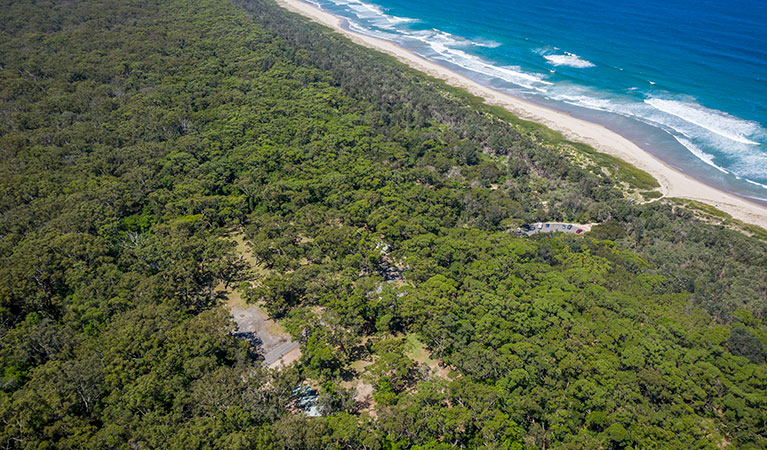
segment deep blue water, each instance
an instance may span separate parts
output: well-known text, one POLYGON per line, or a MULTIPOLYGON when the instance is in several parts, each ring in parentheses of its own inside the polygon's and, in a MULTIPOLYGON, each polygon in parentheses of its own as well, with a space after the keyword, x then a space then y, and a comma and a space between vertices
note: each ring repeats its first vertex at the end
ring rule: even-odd
POLYGON ((481 82, 603 124, 629 138, 677 168, 715 186, 750 197, 767 199, 767 2, 752 0, 583 0, 575 3, 561 0, 421 0, 311 0, 322 9, 347 19, 348 26, 353 30, 392 40, 420 55, 455 69, 481 82))

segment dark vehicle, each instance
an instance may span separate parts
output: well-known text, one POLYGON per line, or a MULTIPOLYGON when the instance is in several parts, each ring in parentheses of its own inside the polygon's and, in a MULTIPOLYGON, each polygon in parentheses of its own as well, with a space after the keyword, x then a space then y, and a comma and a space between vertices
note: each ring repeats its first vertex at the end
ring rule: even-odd
POLYGON ((567 226, 568 231, 569 230, 572 229, 573 225, 571 224, 567 226))
POLYGON ((566 225, 564 224, 562 224, 562 229, 565 229, 566 227, 566 225))
POLYGON ((550 226, 551 225, 547 223, 545 226, 547 227, 545 228, 549 228, 550 226))

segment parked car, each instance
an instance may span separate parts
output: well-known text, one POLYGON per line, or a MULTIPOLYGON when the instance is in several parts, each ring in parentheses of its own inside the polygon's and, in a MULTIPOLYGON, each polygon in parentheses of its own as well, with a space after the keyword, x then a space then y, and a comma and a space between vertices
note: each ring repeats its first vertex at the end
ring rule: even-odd
POLYGON ((568 231, 569 230, 572 229, 573 225, 571 224, 567 226, 568 231))
POLYGON ((565 229, 566 228, 566 224, 562 224, 562 229, 565 229))
POLYGON ((548 224, 547 222, 545 226, 547 227, 545 228, 547 228, 551 227, 550 226, 549 222, 548 224))
POLYGON ((539 230, 543 228, 543 224, 542 223, 538 225, 538 228, 539 230))
POLYGON ((578 234, 579 234, 584 230, 580 229, 577 229, 575 233, 578 234))

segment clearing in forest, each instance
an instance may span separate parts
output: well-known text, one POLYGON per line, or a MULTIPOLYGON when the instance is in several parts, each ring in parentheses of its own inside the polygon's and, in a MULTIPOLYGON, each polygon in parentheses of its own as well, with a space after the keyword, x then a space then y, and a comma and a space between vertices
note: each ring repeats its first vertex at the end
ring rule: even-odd
MULTIPOLYGON (((243 299, 239 290, 233 287, 226 288, 222 285, 218 288, 223 291, 227 299, 226 304, 237 326, 236 336, 248 340, 264 359, 262 364, 271 368, 277 368, 283 365, 289 365, 300 358, 301 354, 299 344, 291 339, 291 337, 279 323, 269 318, 265 311, 259 305, 246 303, 243 299)), ((254 256, 241 234, 237 234, 231 237, 237 242, 236 250, 240 259, 246 262, 249 270, 255 270, 256 266, 254 256)))

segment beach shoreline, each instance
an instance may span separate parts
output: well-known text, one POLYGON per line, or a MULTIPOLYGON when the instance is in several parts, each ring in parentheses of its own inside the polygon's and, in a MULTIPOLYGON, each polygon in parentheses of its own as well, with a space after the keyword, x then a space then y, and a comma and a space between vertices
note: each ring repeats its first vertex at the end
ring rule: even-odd
POLYGON ((355 32, 346 27, 344 19, 326 12, 313 5, 300 0, 277 0, 278 4, 288 10, 300 14, 349 38, 356 43, 392 56, 412 68, 482 98, 487 104, 504 108, 521 119, 541 124, 562 134, 566 139, 587 144, 599 152, 614 156, 652 175, 660 185, 659 189, 664 197, 675 197, 703 202, 720 210, 743 222, 767 228, 767 207, 754 203, 739 196, 722 191, 677 170, 624 137, 599 124, 583 120, 567 114, 483 85, 432 61, 426 59, 390 41, 355 32))

